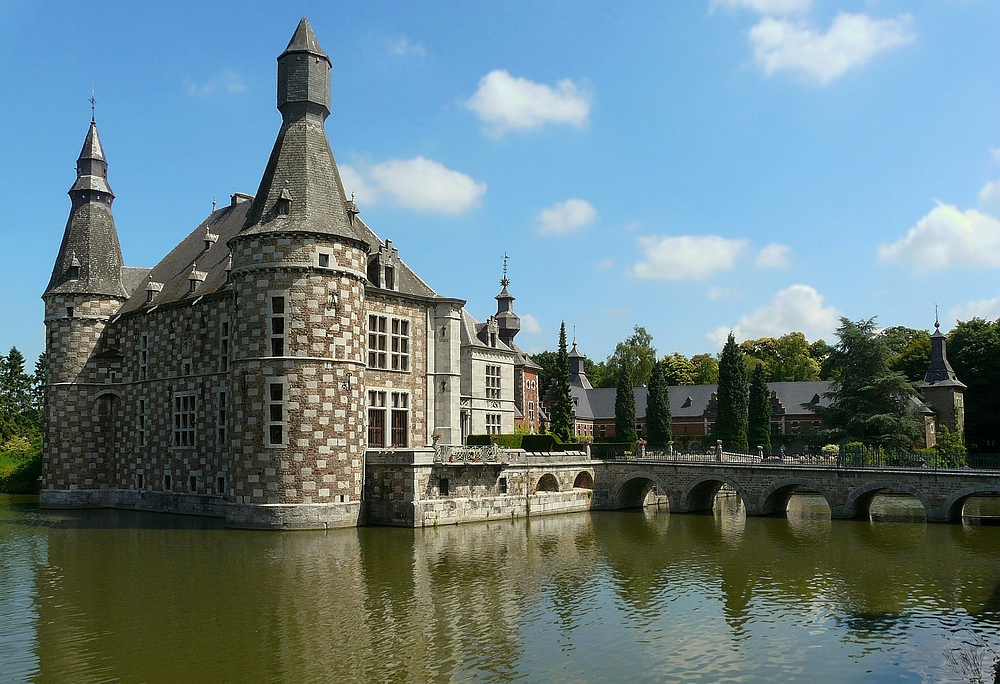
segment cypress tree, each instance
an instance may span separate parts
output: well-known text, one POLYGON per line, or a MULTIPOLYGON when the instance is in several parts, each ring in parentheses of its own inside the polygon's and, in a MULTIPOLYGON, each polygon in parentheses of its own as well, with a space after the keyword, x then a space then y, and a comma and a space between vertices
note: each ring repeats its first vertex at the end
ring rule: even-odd
POLYGON ((715 436, 722 441, 724 448, 730 451, 743 452, 747 450, 748 405, 748 382, 746 366, 742 354, 731 332, 721 354, 719 366, 719 381, 717 393, 717 416, 715 424, 715 436))
POLYGON ((563 321, 560 328, 558 349, 553 382, 552 397, 550 403, 551 430, 561 441, 569 441, 573 433, 574 422, 569 384, 569 364, 565 325, 563 321))
POLYGON ((665 448, 672 439, 672 420, 668 390, 666 361, 659 361, 654 365, 649 382, 646 412, 646 418, 649 446, 655 449, 665 448))
POLYGON ((636 417, 634 391, 632 381, 632 373, 628 364, 622 364, 620 368, 615 403, 615 432, 617 441, 622 442, 634 443, 637 439, 636 426, 636 417))
POLYGON ((758 364, 753 371, 749 388, 748 429, 747 437, 749 449, 762 447, 765 456, 771 453, 770 435, 770 426, 771 410, 770 393, 768 389, 764 364, 758 364))

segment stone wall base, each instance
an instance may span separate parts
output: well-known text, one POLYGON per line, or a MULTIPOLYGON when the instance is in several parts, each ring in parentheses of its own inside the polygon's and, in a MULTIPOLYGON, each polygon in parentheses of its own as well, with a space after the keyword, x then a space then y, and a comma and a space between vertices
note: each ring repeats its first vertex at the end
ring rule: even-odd
POLYGON ((171 492, 108 489, 98 490, 41 490, 39 498, 39 508, 58 509, 107 508, 204 516, 222 518, 226 516, 227 503, 222 497, 209 495, 171 492))
POLYGON ((414 502, 367 502, 367 524, 409 527, 422 527, 556 514, 591 510, 592 491, 583 489, 563 492, 542 492, 527 496, 509 496, 505 495, 490 497, 431 499, 414 502))
POLYGON ((244 529, 273 530, 309 530, 354 527, 365 523, 361 513, 363 504, 359 501, 322 504, 244 504, 230 503, 225 508, 226 527, 244 529))

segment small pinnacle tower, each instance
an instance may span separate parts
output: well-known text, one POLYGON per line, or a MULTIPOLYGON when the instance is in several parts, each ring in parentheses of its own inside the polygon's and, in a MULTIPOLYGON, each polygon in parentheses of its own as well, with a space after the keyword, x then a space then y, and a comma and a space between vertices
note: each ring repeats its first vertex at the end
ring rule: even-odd
POLYGON ((964 393, 966 386, 957 377, 947 357, 946 336, 940 331, 939 322, 936 317, 934 331, 931 335, 931 360, 923 381, 918 387, 925 401, 936 411, 938 425, 946 425, 952 432, 956 432, 964 439, 964 393))
POLYGON ((503 276, 500 282, 502 290, 495 298, 497 302, 497 311, 495 318, 499 327, 499 337, 506 345, 513 347, 513 340, 521 328, 520 318, 513 312, 513 303, 515 299, 509 292, 508 287, 510 283, 507 273, 508 256, 505 254, 503 258, 503 276))
POLYGON ((586 374, 585 367, 586 356, 578 351, 576 338, 574 337, 571 350, 568 355, 569 363, 569 382, 571 386, 576 386, 586 390, 593 389, 592 384, 586 374))

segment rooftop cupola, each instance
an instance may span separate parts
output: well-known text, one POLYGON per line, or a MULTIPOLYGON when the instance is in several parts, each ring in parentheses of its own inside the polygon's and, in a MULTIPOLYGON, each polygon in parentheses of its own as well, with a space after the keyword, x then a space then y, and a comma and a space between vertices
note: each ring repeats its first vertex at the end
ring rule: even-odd
POLYGON ((499 327, 501 340, 509 346, 513 347, 513 340, 521 328, 520 318, 513 312, 513 303, 515 299, 508 290, 510 283, 507 272, 508 255, 503 256, 503 275, 500 283, 502 288, 500 293, 495 298, 497 302, 497 310, 496 317, 499 327))
POLYGON ((586 374, 585 367, 586 357, 578 350, 576 338, 574 337, 572 347, 568 355, 569 367, 569 382, 571 386, 580 387, 584 389, 593 389, 592 384, 586 374))
POLYGON ((122 283, 123 259, 111 207, 115 197, 107 181, 107 163, 95 122, 92 118, 76 167, 76 180, 68 193, 73 203, 49 283, 44 294, 86 294, 125 298, 127 294, 122 283))
POLYGON ((256 194, 253 198, 241 235, 281 232, 315 233, 350 239, 367 246, 362 234, 355 228, 343 186, 323 124, 330 112, 330 60, 319 44, 307 20, 303 18, 299 23, 288 45, 278 58, 277 104, 282 116, 282 124, 256 194))
POLYGON ((286 49, 278 58, 277 103, 278 108, 286 119, 290 116, 300 116, 307 112, 319 114, 324 120, 330 113, 330 72, 332 65, 328 56, 321 48, 307 20, 302 18, 286 49))
POLYGON ((950 386, 966 387, 957 377, 947 357, 946 342, 946 336, 940 331, 939 322, 936 317, 934 331, 931 335, 931 360, 925 375, 922 386, 950 386))

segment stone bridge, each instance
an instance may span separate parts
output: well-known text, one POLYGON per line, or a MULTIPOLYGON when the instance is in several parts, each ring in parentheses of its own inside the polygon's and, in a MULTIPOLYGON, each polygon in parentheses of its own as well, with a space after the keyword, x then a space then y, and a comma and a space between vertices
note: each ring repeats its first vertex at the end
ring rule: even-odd
POLYGON ((655 497, 659 502, 668 504, 671 512, 699 512, 711 510, 716 495, 722 486, 728 485, 740 496, 748 516, 783 516, 790 496, 800 490, 817 492, 825 498, 835 519, 867 517, 872 499, 879 494, 910 494, 924 506, 928 522, 957 522, 961 520, 963 507, 969 497, 977 495, 1000 496, 1000 471, 983 471, 968 469, 947 470, 888 468, 883 469, 839 467, 832 465, 688 462, 635 459, 633 460, 593 461, 594 489, 591 507, 597 509, 620 509, 638 507, 655 497))

